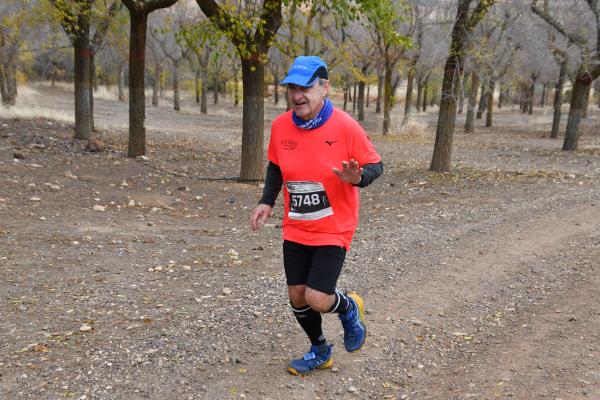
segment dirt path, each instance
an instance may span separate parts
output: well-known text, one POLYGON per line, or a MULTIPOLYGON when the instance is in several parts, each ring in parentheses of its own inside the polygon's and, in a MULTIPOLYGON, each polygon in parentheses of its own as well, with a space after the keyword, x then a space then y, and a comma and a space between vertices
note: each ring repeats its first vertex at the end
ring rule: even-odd
MULTIPOLYGON (((461 254, 443 254, 439 259, 452 261, 441 266, 439 271, 414 278, 409 273, 406 278, 410 286, 371 300, 371 306, 385 315, 393 315, 396 310, 407 316, 404 321, 414 326, 391 324, 384 318, 371 322, 372 331, 377 335, 436 342, 414 358, 431 358, 430 362, 420 361, 413 373, 419 383, 412 388, 411 396, 436 399, 455 398, 579 398, 586 395, 594 398, 600 395, 600 367, 598 363, 597 329, 600 324, 600 307, 597 301, 599 290, 595 283, 599 278, 596 270, 600 256, 600 230, 598 224, 599 208, 588 204, 571 210, 571 216, 565 216, 565 209, 525 222, 519 227, 486 235, 485 240, 471 241, 472 237, 462 237, 457 240, 471 242, 472 246, 461 254), (578 268, 555 259, 562 254, 567 255, 578 268), (546 287, 544 280, 552 281, 555 287, 546 287), (445 356, 441 359, 434 353, 441 350, 445 356), (580 370, 587 363, 588 370, 580 370)), ((372 348, 365 352, 376 358, 372 348)), ((467 247, 459 242, 457 248, 467 247)))

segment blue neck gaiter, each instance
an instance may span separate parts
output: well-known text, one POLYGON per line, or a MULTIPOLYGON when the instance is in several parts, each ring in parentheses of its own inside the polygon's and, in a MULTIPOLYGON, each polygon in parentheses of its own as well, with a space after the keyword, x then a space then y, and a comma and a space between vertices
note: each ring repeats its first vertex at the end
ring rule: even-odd
POLYGON ((292 112, 292 118, 294 123, 298 128, 306 130, 310 130, 315 129, 321 126, 331 117, 333 110, 333 106, 332 101, 326 98, 324 101, 324 105, 317 115, 313 118, 307 121, 305 121, 296 116, 295 112, 292 112))

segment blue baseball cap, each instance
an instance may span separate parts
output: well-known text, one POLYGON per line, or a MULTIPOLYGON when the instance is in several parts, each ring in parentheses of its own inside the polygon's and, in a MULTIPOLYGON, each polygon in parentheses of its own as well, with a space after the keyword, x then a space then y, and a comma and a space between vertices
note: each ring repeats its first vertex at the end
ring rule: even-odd
POLYGON ((304 87, 310 87, 317 78, 328 79, 327 65, 319 56, 300 56, 296 57, 286 76, 280 83, 282 85, 292 84, 304 87))

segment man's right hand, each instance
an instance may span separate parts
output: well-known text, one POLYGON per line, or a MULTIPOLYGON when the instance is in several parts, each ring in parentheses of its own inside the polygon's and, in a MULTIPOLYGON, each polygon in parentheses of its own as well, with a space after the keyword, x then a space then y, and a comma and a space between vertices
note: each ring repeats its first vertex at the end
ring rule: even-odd
POLYGON ((266 204, 259 204, 254 210, 251 216, 250 224, 252 231, 256 231, 263 227, 266 222, 267 218, 272 214, 272 207, 266 204))

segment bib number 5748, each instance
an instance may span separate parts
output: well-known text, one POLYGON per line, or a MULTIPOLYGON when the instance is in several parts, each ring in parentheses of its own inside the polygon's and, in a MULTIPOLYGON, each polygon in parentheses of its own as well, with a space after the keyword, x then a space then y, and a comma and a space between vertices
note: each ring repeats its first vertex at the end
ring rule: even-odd
POLYGON ((317 220, 334 214, 333 213, 324 185, 320 182, 304 181, 288 181, 286 185, 289 195, 289 210, 288 215, 290 219, 299 220, 317 220))
POLYGON ((310 194, 305 195, 299 194, 291 194, 291 200, 293 207, 310 206, 316 206, 320 204, 321 200, 321 196, 318 193, 310 194))

